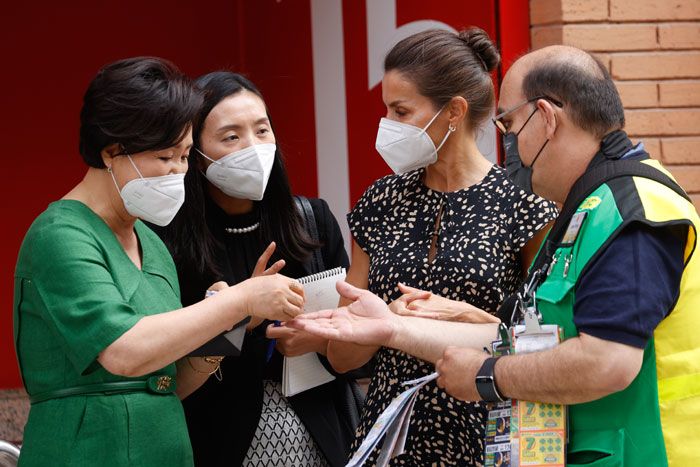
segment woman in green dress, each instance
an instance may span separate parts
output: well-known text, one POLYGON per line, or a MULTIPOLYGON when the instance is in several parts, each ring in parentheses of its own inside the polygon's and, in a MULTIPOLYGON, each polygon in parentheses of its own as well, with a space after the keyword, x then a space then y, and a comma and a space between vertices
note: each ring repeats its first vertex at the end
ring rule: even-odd
POLYGON ((164 226, 172 219, 184 200, 183 179, 192 142, 191 123, 203 100, 187 78, 170 63, 158 58, 142 57, 118 61, 103 68, 88 86, 81 114, 80 153, 89 167, 83 180, 60 200, 53 203, 33 222, 23 242, 15 271, 14 316, 15 343, 23 381, 32 403, 20 458, 19 466, 152 466, 192 466, 192 453, 180 399, 197 389, 218 367, 221 357, 184 357, 248 315, 283 321, 300 313, 304 294, 297 282, 274 273, 281 264, 233 287, 215 283, 218 293, 183 309, 175 267, 163 243, 141 220, 164 226))

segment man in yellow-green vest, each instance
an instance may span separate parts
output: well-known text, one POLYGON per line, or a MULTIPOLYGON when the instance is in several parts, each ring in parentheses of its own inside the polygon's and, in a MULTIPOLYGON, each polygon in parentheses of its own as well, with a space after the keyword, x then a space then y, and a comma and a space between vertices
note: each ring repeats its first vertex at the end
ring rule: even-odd
POLYGON ((700 254, 694 254, 699 218, 692 204, 659 163, 649 158, 642 144, 633 145, 622 130, 625 118, 620 98, 606 69, 588 54, 572 47, 553 46, 528 54, 512 65, 502 84, 496 124, 503 134, 507 168, 516 183, 566 207, 584 176, 624 167, 654 169, 660 181, 640 175, 610 177, 595 185, 573 207, 559 241, 543 247, 539 255, 548 255, 533 295, 543 323, 560 325, 564 331, 565 342, 550 350, 495 359, 470 349, 448 349, 438 365, 441 385, 455 397, 468 400, 482 400, 490 388, 477 388, 476 375, 489 372, 495 393, 500 397, 569 404, 568 465, 588 464, 637 466, 696 465, 700 456, 700 254))

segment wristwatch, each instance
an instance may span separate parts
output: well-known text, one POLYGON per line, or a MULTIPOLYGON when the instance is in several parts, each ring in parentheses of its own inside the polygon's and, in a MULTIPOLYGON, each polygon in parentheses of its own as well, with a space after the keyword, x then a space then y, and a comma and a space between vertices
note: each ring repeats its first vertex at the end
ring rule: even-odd
POLYGON ((494 370, 496 361, 501 357, 490 357, 485 360, 477 374, 475 380, 477 390, 482 400, 489 402, 501 402, 505 400, 499 392, 496 385, 494 370))

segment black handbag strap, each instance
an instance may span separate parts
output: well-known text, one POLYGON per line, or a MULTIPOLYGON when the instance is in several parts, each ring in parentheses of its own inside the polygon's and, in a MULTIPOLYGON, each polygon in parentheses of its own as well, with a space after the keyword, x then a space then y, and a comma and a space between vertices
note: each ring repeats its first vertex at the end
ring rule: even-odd
MULTIPOLYGON (((313 241, 318 244, 320 241, 315 215, 308 198, 298 195, 294 196, 295 203, 304 223, 306 230, 313 241)), ((325 267, 320 248, 316 248, 307 262, 307 268, 309 273, 312 274, 324 271, 325 267)))

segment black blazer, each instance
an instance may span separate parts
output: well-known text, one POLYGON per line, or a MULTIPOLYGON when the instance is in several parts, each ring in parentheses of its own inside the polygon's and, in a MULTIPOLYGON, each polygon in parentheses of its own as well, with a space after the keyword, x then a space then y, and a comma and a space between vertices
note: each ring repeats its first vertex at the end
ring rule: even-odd
MULTIPOLYGON (((224 359, 221 366, 223 375, 222 382, 212 377, 199 389, 183 401, 196 466, 233 466, 241 464, 253 439, 261 413, 263 396, 263 379, 281 380, 282 357, 276 350, 270 362, 266 358, 269 340, 265 336, 265 330, 269 322, 265 322, 246 336, 241 355, 224 359)), ((359 404, 353 396, 357 394, 355 381, 339 375, 336 380, 289 398, 289 403, 306 427, 331 466, 344 466, 359 418, 359 404)), ((228 234, 223 231, 230 220, 221 209, 209 200, 206 205, 207 222, 212 233, 221 243, 216 257, 221 259, 218 265, 222 278, 204 278, 177 265, 183 305, 188 305, 201 300, 206 289, 216 280, 223 280, 232 285, 249 277, 259 255, 267 245, 261 245, 255 234, 228 234)), ((318 199, 309 199, 316 219, 323 260, 327 269, 342 266, 347 268, 349 263, 338 224, 325 201, 318 199)), ((281 273, 290 277, 301 277, 309 274, 308 266, 285 258, 287 264, 281 273)), ((245 216, 237 216, 239 222, 246 223, 245 216)), ((251 224, 256 220, 253 213, 247 222, 251 224)), ((323 357, 324 366, 331 369, 323 357)))

